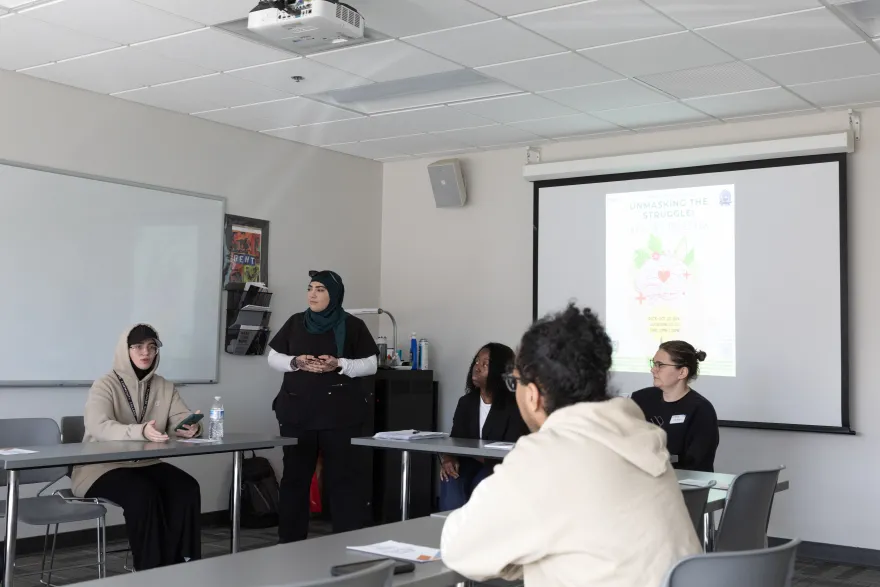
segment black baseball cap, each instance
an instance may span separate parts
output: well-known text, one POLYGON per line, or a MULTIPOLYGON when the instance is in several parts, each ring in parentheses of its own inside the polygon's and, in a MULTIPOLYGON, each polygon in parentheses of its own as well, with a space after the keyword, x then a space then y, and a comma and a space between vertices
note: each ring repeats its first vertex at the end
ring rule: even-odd
POLYGON ((139 324, 131 330, 128 336, 128 345, 131 346, 139 344, 152 339, 158 347, 162 347, 162 343, 159 339, 158 334, 153 328, 145 324, 139 324))

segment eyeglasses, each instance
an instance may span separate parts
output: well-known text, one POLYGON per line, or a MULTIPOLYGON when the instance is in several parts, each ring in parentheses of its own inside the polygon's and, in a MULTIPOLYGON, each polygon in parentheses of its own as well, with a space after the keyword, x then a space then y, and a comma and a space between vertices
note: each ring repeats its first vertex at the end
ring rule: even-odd
POLYGON ((521 377, 517 377, 511 373, 508 373, 501 376, 507 388, 511 392, 515 392, 517 387, 517 382, 524 384, 528 383, 521 377))
POLYGON ((668 366, 678 368, 683 368, 683 365, 669 364, 664 363, 657 361, 649 360, 649 365, 650 369, 661 369, 668 366))
POLYGON ((142 343, 140 344, 131 345, 130 349, 134 350, 139 353, 147 352, 149 354, 156 354, 158 351, 158 346, 153 343, 146 344, 142 343))

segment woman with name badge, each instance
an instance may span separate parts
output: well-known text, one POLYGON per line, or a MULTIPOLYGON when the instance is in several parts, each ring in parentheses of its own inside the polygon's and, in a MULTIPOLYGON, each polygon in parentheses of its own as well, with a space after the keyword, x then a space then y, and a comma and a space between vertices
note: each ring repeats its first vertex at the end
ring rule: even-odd
POLYGON ((709 472, 714 472, 714 460, 719 442, 719 430, 716 412, 710 401, 691 388, 689 384, 699 376, 699 364, 706 359, 706 353, 695 349, 691 344, 683 341, 668 341, 662 343, 650 363, 654 386, 633 393, 631 397, 643 411, 647 420, 663 428, 667 435, 667 448, 670 454, 676 455, 678 460, 673 466, 678 469, 709 472))
MULTIPOLYGON (((479 350, 472 360, 466 381, 466 393, 460 398, 454 414, 451 437, 514 443, 528 431, 515 402, 515 395, 507 388, 503 376, 511 370, 515 356, 513 350, 503 344, 489 343, 479 350)), ((441 462, 440 511, 450 511, 464 506, 479 483, 492 473, 498 460, 442 455, 441 462)))
POLYGON ((270 342, 269 365, 284 374, 282 385, 272 405, 279 423, 281 436, 298 438, 297 446, 284 447, 283 474, 280 486, 279 521, 279 537, 281 544, 307 539, 310 514, 309 491, 319 452, 322 456, 324 478, 329 499, 334 533, 362 528, 367 520, 367 502, 363 471, 363 450, 351 445, 351 438, 362 435, 374 382, 368 378, 377 372, 378 347, 363 321, 345 312, 342 307, 345 291, 341 277, 333 271, 310 272, 306 311, 292 315, 270 342))
MULTIPOLYGON (((201 558, 200 517, 201 513, 200 488, 196 480, 181 469, 157 459, 146 459, 136 461, 78 466, 72 470, 72 491, 78 497, 107 499, 122 507, 135 570, 141 571, 201 558)), ((89 392, 84 412, 85 435, 82 442, 131 440, 164 443, 171 437, 192 438, 201 434, 201 425, 185 423, 197 420, 181 398, 175 386, 157 373, 162 344, 155 329, 148 324, 139 324, 123 332, 117 345, 112 371, 95 381, 89 392)))

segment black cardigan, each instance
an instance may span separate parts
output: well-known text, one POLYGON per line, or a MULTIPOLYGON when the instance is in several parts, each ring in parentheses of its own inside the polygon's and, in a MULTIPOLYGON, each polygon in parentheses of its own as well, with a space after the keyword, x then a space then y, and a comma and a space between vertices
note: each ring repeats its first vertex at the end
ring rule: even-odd
POLYGON ((480 429, 479 415, 481 399, 480 394, 476 392, 468 393, 460 398, 454 414, 451 434, 452 438, 480 439, 490 441, 516 442, 521 436, 528 434, 528 430, 520 414, 513 393, 504 391, 509 394, 503 406, 493 402, 481 434, 480 429))

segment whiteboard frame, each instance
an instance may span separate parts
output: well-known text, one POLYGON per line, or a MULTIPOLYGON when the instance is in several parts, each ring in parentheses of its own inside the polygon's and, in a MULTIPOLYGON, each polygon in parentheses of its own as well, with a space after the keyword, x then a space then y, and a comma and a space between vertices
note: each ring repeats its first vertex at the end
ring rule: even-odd
MULTIPOLYGON (((102 176, 19 162, 0 158, 0 165, 25 169, 132 187, 217 201, 222 204, 222 216, 219 230, 222 235, 225 228, 225 218, 227 211, 227 198, 202 193, 102 176)), ((216 339, 217 354, 214 377, 210 380, 167 380, 172 383, 178 385, 195 384, 219 384, 221 346, 223 338, 222 333, 223 304, 222 271, 217 276, 217 283, 218 309, 216 339)), ((8 381, 0 380, 0 388, 40 388, 91 387, 94 382, 86 380, 78 381, 8 381)), ((222 259, 223 254, 221 238, 221 246, 217 256, 222 259)))

